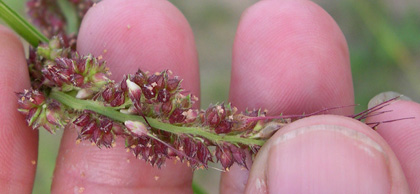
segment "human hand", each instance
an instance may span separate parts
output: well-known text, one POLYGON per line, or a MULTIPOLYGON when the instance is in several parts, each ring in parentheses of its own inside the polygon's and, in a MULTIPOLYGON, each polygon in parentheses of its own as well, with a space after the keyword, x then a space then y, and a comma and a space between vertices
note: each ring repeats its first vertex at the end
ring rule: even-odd
MULTIPOLYGON (((222 175, 221 192, 226 193, 254 193, 261 184, 260 189, 276 193, 315 192, 346 192, 350 193, 365 192, 390 192, 401 193, 410 187, 414 193, 419 190, 419 165, 415 163, 420 157, 416 150, 420 146, 417 119, 401 121, 379 126, 378 131, 382 136, 356 121, 338 116, 317 116, 298 121, 281 130, 262 149, 252 167, 247 186, 247 171, 234 167, 229 172, 222 175), (285 141, 285 134, 290 137, 297 132, 303 132, 295 138, 285 141), (400 160, 402 169, 395 156, 400 160)), ((353 92, 347 45, 341 32, 333 20, 319 7, 308 1, 280 1, 266 0, 256 4, 246 11, 241 20, 234 45, 230 101, 239 108, 268 108, 271 114, 298 114, 315 111, 325 107, 353 104, 353 92)), ((169 69, 184 79, 183 86, 195 95, 199 94, 198 62, 192 32, 186 20, 178 10, 167 1, 157 0, 138 1, 128 0, 124 2, 107 0, 93 7, 83 22, 78 39, 78 50, 83 54, 102 55, 110 67, 114 79, 120 79, 123 74, 136 71, 140 67, 151 72, 169 69)), ((116 148, 100 150, 88 143, 75 144, 77 133, 73 130, 65 130, 54 175, 52 193, 73 193, 78 190, 87 193, 191 193, 192 171, 184 164, 169 162, 160 170, 133 158, 131 153, 123 152, 123 142, 119 141, 116 148)), ((32 190, 35 167, 30 161, 36 161, 38 133, 28 128, 17 110, 17 103, 4 103, 1 116, 1 162, 0 187, 15 193, 26 193, 32 190)), ((14 92, 27 88, 29 84, 22 46, 14 35, 2 27, 0 39, 2 50, 0 57, 4 71, 0 72, 0 102, 16 102, 14 92)), ((420 115, 420 106, 414 102, 398 101, 387 107, 395 111, 373 119, 382 120, 420 115)), ((333 112, 340 115, 353 114, 351 107, 333 112)))

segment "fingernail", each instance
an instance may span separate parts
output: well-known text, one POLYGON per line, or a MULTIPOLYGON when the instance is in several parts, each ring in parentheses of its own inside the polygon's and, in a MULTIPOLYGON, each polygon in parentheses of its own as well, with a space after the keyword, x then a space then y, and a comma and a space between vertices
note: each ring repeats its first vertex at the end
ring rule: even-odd
POLYGON ((330 193, 372 193, 372 191, 382 193, 389 193, 391 182, 388 157, 383 148, 376 142, 364 134, 355 130, 341 126, 327 125, 316 125, 297 129, 284 134, 275 141, 270 150, 268 159, 267 178, 268 193, 323 193, 327 191, 330 193))
POLYGON ((394 98, 399 97, 398 100, 412 101, 411 98, 408 97, 396 92, 392 91, 386 91, 388 92, 383 92, 377 95, 370 100, 368 104, 368 108, 371 108, 382 103, 386 101, 394 98))

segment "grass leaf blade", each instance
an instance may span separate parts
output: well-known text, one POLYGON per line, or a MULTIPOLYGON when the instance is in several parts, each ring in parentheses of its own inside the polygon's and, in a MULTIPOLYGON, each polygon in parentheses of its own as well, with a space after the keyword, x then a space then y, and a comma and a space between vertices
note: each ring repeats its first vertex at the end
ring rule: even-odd
POLYGON ((47 37, 46 37, 33 26, 26 20, 12 9, 8 6, 1 0, 0 1, 0 18, 4 20, 11 28, 33 46, 35 47, 41 42, 47 42, 49 41, 47 37))

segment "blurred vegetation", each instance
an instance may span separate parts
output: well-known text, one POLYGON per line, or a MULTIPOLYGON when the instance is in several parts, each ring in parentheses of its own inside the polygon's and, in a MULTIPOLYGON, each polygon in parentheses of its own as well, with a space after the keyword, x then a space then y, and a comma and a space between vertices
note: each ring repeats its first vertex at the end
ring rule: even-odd
MULTIPOLYGON (((356 103, 361 104, 355 109, 359 111, 365 109, 369 99, 381 92, 392 90, 407 95, 416 101, 420 101, 420 65, 420 2, 413 0, 345 0, 341 1, 327 0, 314 0, 319 4, 335 19, 343 31, 350 49, 352 69, 356 103)), ((181 0, 172 0, 171 2, 181 10, 189 21, 194 32, 200 59, 202 95, 201 100, 204 107, 211 103, 227 101, 228 97, 232 45, 236 29, 241 13, 257 0, 227 1, 217 0, 212 1, 202 0, 189 1, 181 0)), ((59 138, 41 131, 40 136, 40 151, 34 193, 49 193, 53 170, 59 144, 59 138)), ((198 171, 195 178, 209 193, 218 193, 218 172, 211 170, 207 171, 198 171)), ((20 0, 3 0, 20 13, 24 13, 24 2, 20 0)))

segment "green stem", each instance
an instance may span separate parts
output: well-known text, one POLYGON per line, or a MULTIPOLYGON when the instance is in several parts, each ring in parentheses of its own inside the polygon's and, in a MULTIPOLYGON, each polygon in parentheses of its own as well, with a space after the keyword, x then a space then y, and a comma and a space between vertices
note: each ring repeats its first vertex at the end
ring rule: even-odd
MULTIPOLYGON (((98 102, 89 100, 81 100, 71 96, 59 91, 53 90, 48 97, 50 97, 69 107, 79 111, 84 110, 90 110, 102 115, 106 116, 112 119, 120 122, 131 121, 138 121, 145 122, 141 116, 135 115, 131 115, 125 114, 115 110, 111 107, 106 107, 102 104, 98 102)), ((176 134, 188 134, 200 136, 206 138, 215 142, 228 142, 236 144, 253 145, 257 145, 261 146, 266 142, 263 140, 253 139, 240 137, 235 135, 219 135, 206 131, 199 127, 186 127, 178 126, 167 123, 162 122, 158 119, 154 118, 146 117, 147 120, 152 127, 165 131, 176 134)))
POLYGON ((50 41, 46 37, 27 21, 21 16, 9 7, 1 0, 0 1, 0 18, 1 18, 17 33, 22 37, 29 43, 34 47, 35 47, 41 42, 46 42, 50 41))

